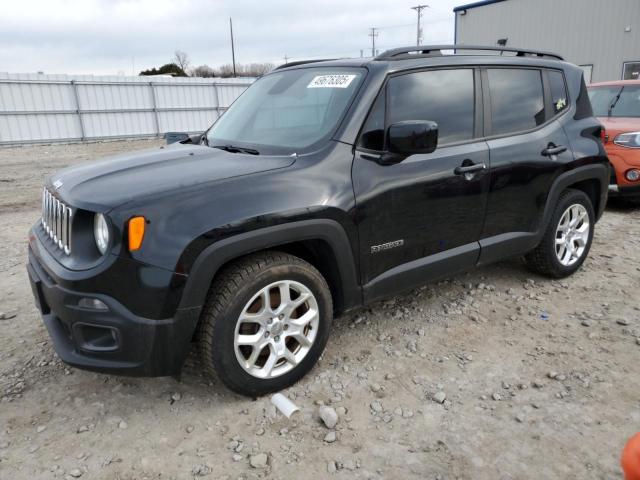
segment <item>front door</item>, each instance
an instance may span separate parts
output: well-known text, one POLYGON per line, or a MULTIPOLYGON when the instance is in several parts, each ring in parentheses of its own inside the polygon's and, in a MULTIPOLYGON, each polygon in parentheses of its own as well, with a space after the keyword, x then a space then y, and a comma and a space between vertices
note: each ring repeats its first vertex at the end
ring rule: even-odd
POLYGON ((377 99, 365 124, 355 155, 352 174, 356 200, 356 219, 359 230, 362 280, 368 300, 406 289, 428 280, 472 267, 476 263, 479 253, 479 238, 483 224, 488 186, 489 153, 486 142, 479 139, 478 110, 479 80, 473 67, 456 69, 437 69, 392 76, 377 99), (376 160, 385 147, 384 133, 390 124, 405 120, 431 120, 438 124, 438 147, 431 154, 415 154, 394 165, 382 165, 376 160))

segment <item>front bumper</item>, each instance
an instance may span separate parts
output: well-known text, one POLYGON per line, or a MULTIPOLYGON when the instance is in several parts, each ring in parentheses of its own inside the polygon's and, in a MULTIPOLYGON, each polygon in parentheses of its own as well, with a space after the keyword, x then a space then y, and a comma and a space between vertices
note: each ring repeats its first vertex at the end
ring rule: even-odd
POLYGON ((115 299, 107 295, 77 291, 63 287, 57 279, 45 269, 30 247, 27 268, 31 285, 36 302, 52 340, 54 348, 59 356, 65 363, 82 369, 122 375, 143 376, 165 376, 179 374, 188 350, 199 315, 199 308, 178 309, 172 318, 158 320, 145 318, 135 315, 115 299), (84 298, 100 300, 106 308, 90 308, 79 303, 84 298))
POLYGON ((640 197, 640 185, 632 186, 620 186, 616 184, 610 184, 608 188, 610 197, 640 197))

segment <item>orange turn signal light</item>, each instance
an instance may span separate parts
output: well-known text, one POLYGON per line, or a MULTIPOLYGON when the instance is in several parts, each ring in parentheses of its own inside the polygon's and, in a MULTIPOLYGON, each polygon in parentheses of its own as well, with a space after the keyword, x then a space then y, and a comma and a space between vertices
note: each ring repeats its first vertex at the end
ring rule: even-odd
POLYGON ((143 241, 145 232, 146 220, 143 216, 137 216, 130 219, 128 225, 128 243, 129 251, 136 251, 140 249, 143 241))

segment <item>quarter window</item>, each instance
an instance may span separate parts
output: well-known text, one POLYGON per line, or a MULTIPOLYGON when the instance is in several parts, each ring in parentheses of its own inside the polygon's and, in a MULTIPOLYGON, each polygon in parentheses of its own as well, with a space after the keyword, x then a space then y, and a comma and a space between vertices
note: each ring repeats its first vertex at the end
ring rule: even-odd
POLYGON ((568 98, 563 73, 556 71, 549 71, 548 74, 549 81, 554 114, 558 114, 568 108, 568 98))
POLYGON ((383 89, 376 99, 363 128, 362 134, 359 142, 359 146, 366 149, 380 151, 384 151, 385 119, 385 95, 386 89, 383 89))
POLYGON ((391 78, 388 84, 388 105, 387 126, 393 123, 408 120, 425 120, 437 122, 438 128, 438 145, 472 139, 474 127, 474 82, 472 69, 457 69, 455 70, 434 70, 407 74, 391 78))
POLYGON ((491 102, 492 128, 492 134, 496 135, 526 130, 533 128, 545 122, 544 100, 541 75, 540 70, 530 69, 492 69, 487 69, 491 102))

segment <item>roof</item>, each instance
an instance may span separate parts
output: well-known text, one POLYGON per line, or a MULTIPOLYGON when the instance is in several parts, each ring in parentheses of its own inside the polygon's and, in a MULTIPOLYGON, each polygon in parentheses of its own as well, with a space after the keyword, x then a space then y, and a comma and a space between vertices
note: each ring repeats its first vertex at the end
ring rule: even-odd
POLYGON ((478 7, 482 7, 483 6, 505 1, 507 0, 482 0, 484 1, 479 1, 472 3, 454 7, 453 11, 456 12, 471 9, 478 7))
POLYGON ((613 86, 622 86, 629 85, 640 86, 640 80, 617 80, 615 81, 609 81, 589 84, 588 87, 613 86))

